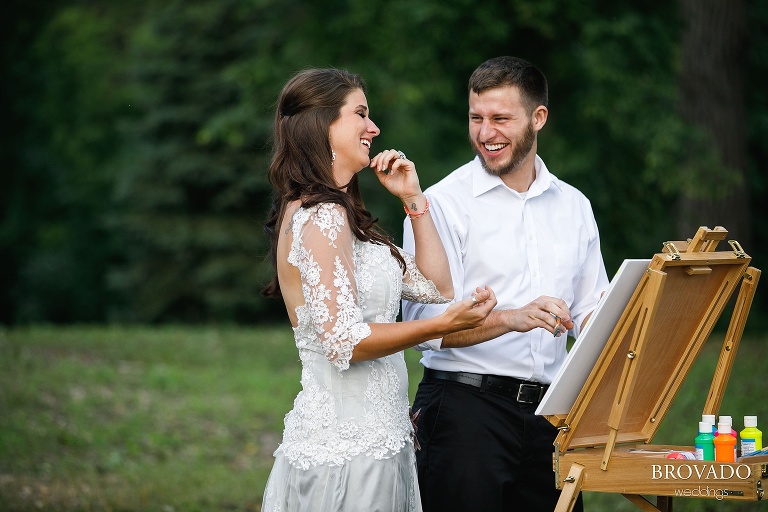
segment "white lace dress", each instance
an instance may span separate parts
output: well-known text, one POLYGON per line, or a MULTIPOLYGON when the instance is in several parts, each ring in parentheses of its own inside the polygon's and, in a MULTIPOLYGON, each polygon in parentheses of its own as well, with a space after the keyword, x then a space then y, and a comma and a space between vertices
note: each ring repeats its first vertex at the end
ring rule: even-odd
POLYGON ((406 365, 402 352, 370 361, 350 363, 353 347, 371 333, 368 323, 395 322, 401 298, 422 302, 448 302, 417 269, 412 256, 402 253, 408 265, 405 275, 387 247, 357 240, 349 229, 343 208, 333 204, 322 204, 306 209, 300 208, 294 213, 291 228, 293 238, 288 261, 300 270, 305 304, 297 308, 298 326, 293 330, 302 365, 301 390, 295 400, 293 410, 286 415, 283 439, 275 454, 275 462, 266 487, 262 512, 356 511, 365 512, 421 511, 412 440, 413 430, 408 414, 409 403, 406 365))

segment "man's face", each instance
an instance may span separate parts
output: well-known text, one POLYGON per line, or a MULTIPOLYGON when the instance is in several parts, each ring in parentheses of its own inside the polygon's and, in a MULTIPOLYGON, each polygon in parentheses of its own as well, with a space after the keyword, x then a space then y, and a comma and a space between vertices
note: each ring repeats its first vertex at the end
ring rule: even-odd
POLYGON ((532 151, 536 138, 532 117, 524 106, 519 90, 514 86, 505 86, 486 90, 480 93, 469 92, 469 138, 474 150, 479 156, 486 171, 494 175, 500 176, 515 171, 529 156, 533 158, 532 151))

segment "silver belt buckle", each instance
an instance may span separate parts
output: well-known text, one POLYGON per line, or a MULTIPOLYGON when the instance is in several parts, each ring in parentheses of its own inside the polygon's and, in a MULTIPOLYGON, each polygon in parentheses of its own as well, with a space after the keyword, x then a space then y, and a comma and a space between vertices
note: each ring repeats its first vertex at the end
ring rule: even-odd
POLYGON ((519 386, 516 399, 518 403, 528 403, 528 404, 537 402, 534 400, 523 400, 521 397, 523 392, 524 386, 527 388, 533 388, 535 389, 539 387, 539 386, 535 384, 531 384, 521 383, 519 386))

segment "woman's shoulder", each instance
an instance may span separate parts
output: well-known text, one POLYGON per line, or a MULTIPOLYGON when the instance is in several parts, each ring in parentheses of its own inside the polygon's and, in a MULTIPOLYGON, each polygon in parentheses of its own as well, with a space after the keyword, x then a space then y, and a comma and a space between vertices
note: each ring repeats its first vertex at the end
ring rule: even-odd
POLYGON ((323 202, 307 207, 300 205, 296 210, 293 215, 295 222, 301 219, 304 224, 307 220, 311 220, 315 225, 322 226, 343 226, 347 224, 347 214, 345 208, 341 205, 337 203, 327 202, 323 202))
POLYGON ((340 204, 328 202, 325 202, 306 207, 301 205, 292 213, 291 224, 294 235, 297 239, 303 238, 302 233, 306 230, 316 230, 326 238, 330 239, 332 246, 343 232, 351 232, 347 218, 346 210, 340 204))

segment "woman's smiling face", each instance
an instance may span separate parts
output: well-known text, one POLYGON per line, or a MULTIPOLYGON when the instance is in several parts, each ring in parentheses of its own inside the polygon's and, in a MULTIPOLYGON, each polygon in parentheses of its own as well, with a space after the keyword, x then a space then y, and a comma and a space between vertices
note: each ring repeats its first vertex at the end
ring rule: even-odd
POLYGON ((335 154, 333 165, 334 176, 338 185, 343 186, 347 184, 357 172, 368 166, 370 162, 370 151, 373 138, 380 134, 380 130, 368 116, 369 112, 366 96, 361 89, 355 89, 347 96, 345 104, 341 107, 339 116, 330 126, 329 135, 331 147, 335 154))

